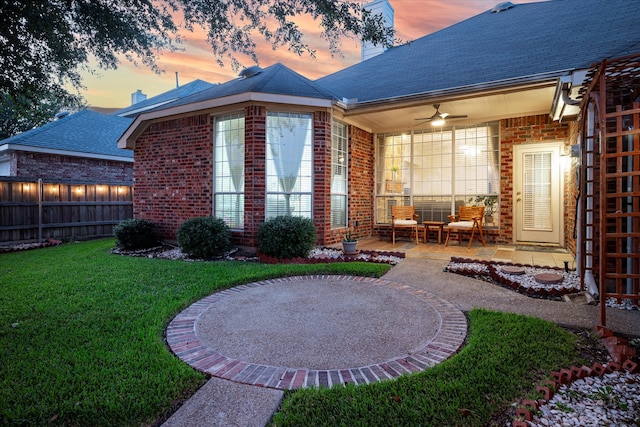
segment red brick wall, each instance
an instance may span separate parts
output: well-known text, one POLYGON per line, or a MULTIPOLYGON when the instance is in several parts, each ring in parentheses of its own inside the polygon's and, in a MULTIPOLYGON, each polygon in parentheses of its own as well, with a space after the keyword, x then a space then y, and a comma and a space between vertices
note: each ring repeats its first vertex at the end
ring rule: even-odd
POLYGON ((245 224, 244 233, 240 236, 239 245, 247 247, 257 247, 256 237, 259 227, 265 221, 266 192, 266 108, 261 106, 250 106, 245 108, 245 224))
POLYGON ((174 240, 178 227, 188 218, 212 215, 213 143, 213 121, 209 114, 203 114, 151 124, 136 141, 134 171, 134 217, 146 219, 157 225, 163 238, 167 240, 174 240))
MULTIPOLYGON (((212 215, 213 121, 209 115, 200 115, 153 124, 137 139, 135 153, 135 175, 134 217, 148 219, 160 227, 164 240, 175 240, 175 233, 182 222, 190 217, 212 215)), ((264 106, 247 106, 245 110, 245 226, 243 232, 234 233, 234 244, 245 247, 257 247, 257 230, 265 220, 266 176, 266 119, 267 111, 264 106)), ((330 236, 330 169, 326 167, 330 155, 331 115, 323 110, 313 113, 314 141, 314 183, 313 218, 318 231, 318 244, 326 244, 330 236)))
MULTIPOLYGON (((564 235, 566 248, 574 254, 576 253, 576 239, 574 236, 574 230, 576 226, 576 221, 577 203, 576 198, 579 192, 578 184, 576 174, 580 166, 578 157, 570 157, 570 169, 566 171, 564 179, 565 209, 565 231, 564 235)), ((578 144, 579 126, 578 122, 569 122, 569 145, 574 145, 578 144)))
MULTIPOLYGON (((350 125, 348 132, 348 153, 349 157, 348 172, 348 223, 352 231, 352 237, 363 238, 370 237, 372 232, 373 218, 373 206, 374 200, 373 196, 374 182, 374 147, 372 134, 350 125), (354 226, 357 221, 358 226, 354 226)), ((347 230, 346 228, 337 228, 329 231, 325 244, 334 244, 340 242, 347 230)), ((329 222, 329 217, 327 213, 327 222, 329 222)))
POLYGON ((331 169, 330 165, 331 159, 331 113, 324 111, 319 111, 314 113, 313 154, 314 169, 313 198, 313 215, 314 225, 316 226, 319 244, 328 244, 332 239, 330 207, 331 207, 330 193, 331 189, 331 169))
MULTIPOLYGON (((547 114, 501 120, 501 142, 500 147, 501 171, 500 229, 494 240, 499 243, 512 243, 514 235, 513 202, 514 196, 513 191, 513 147, 516 145, 555 141, 565 141, 565 145, 569 145, 569 124, 553 122, 547 114)), ((567 213, 565 209, 565 230, 567 225, 567 213)), ((564 197, 569 197, 566 193, 564 197)))
MULTIPOLYGON (((136 141, 134 216, 147 219, 159 225, 165 239, 173 240, 180 224, 190 217, 212 215, 213 119, 208 115, 204 114, 152 124, 136 141)), ((571 145, 569 123, 553 123, 547 115, 501 120, 501 207, 500 230, 487 230, 488 241, 511 244, 513 237, 513 149, 514 145, 562 140, 571 145)), ((247 106, 245 112, 245 231, 234 235, 234 243, 240 246, 255 247, 257 231, 263 221, 266 192, 266 108, 262 106, 247 106)), ((356 237, 371 237, 373 228, 374 154, 373 135, 353 126, 349 126, 349 225, 359 224, 354 229, 356 237)), ((314 138, 314 195, 313 206, 314 222, 318 230, 318 244, 332 244, 340 241, 346 229, 330 229, 330 180, 331 116, 327 112, 318 111, 313 114, 314 138)), ((572 178, 569 172, 566 177, 565 244, 571 249, 576 246, 571 237, 575 204, 571 190, 572 178)))
POLYGON ((350 125, 349 133, 350 137, 349 150, 350 161, 349 166, 349 208, 348 208, 350 224, 357 220, 358 226, 354 228, 356 237, 367 237, 371 236, 374 217, 374 149, 373 134, 350 125))
POLYGON ((37 178, 57 179, 62 180, 83 181, 89 183, 99 183, 116 182, 131 183, 133 179, 133 163, 107 160, 49 154, 24 152, 16 152, 12 159, 11 171, 15 176, 37 178))

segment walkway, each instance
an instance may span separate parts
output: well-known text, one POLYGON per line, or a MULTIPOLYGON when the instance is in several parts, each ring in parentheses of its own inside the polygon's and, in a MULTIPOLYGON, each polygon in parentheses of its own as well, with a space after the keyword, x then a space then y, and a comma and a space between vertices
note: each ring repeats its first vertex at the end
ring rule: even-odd
MULTIPOLYGON (((452 256, 462 256, 448 254, 442 260, 434 250, 433 257, 409 251, 406 259, 390 270, 377 285, 375 280, 368 289, 385 290, 377 298, 394 296, 403 300, 410 300, 416 294, 413 311, 421 308, 436 319, 440 309, 426 308, 431 304, 425 296, 454 309, 453 314, 479 307, 540 317, 563 325, 588 329, 593 328, 598 319, 598 307, 531 298, 489 283, 442 271, 452 256)), ((254 295, 254 300, 249 304, 254 310, 263 305, 259 318, 275 331, 283 334, 277 347, 282 348, 288 343, 293 347, 300 332, 298 325, 308 323, 307 318, 287 319, 283 316, 287 310, 301 308, 300 313, 311 313, 323 306, 329 307, 342 301, 329 301, 323 292, 308 299, 305 311, 301 302, 270 305, 273 301, 264 299, 279 281, 260 283, 253 288, 249 287, 226 291, 226 295, 216 294, 193 306, 194 311, 175 325, 185 333, 184 338, 201 340, 192 350, 219 354, 230 360, 250 362, 257 366, 265 366, 263 373, 270 367, 284 366, 293 369, 307 371, 303 385, 320 385, 320 376, 309 371, 323 371, 298 364, 292 359, 283 359, 276 363, 265 360, 247 360, 248 355, 239 353, 243 346, 258 349, 252 344, 238 342, 228 347, 216 347, 216 330, 211 330, 212 336, 206 333, 199 337, 189 335, 199 328, 196 311, 203 317, 207 310, 218 309, 224 304, 248 304, 240 298, 249 298, 253 289, 260 288, 268 292, 254 295)), ((283 395, 281 390, 238 383, 214 377, 166 422, 164 426, 264 426, 278 407, 283 395)), ((612 309, 606 324, 617 332, 640 336, 640 313, 612 309)), ((323 370, 340 372, 340 367, 359 367, 376 366, 380 368, 389 355, 379 354, 379 359, 350 365, 333 365, 323 370)), ((340 299, 350 299, 352 303, 363 302, 366 294, 354 287, 345 290, 340 299), (355 299, 345 298, 349 291, 356 292, 355 299)), ((208 323, 221 331, 231 326, 223 324, 222 318, 211 313, 208 323)), ((302 283, 307 291, 322 284, 327 278, 302 283)), ((418 352, 428 340, 431 333, 409 339, 420 342, 418 352)), ((309 354, 321 355, 336 352, 335 348, 328 351, 309 347, 309 354)), ((368 302, 380 307, 392 307, 396 304, 391 300, 385 304, 373 299, 368 302)), ((406 348, 389 358, 402 358, 411 353, 406 348)), ((469 252, 476 250, 475 246, 470 249, 448 247, 448 251, 469 252)), ((268 337, 262 335, 255 343, 268 346, 268 337)), ((358 329, 341 341, 346 346, 351 338, 358 334, 358 329)), ((365 347, 371 348, 384 344, 384 340, 377 340, 372 346, 370 341, 365 347)), ((359 329, 366 330, 367 324, 374 316, 369 316, 364 325, 359 323, 359 329)), ((251 338, 253 332, 247 330, 240 335, 251 338)), ((421 245, 439 249, 444 245, 421 245)), ((312 344, 307 338, 300 347, 312 344)), ((336 311, 328 316, 339 316, 342 312, 336 311)), ((351 309, 343 309, 344 313, 351 315, 351 309)), ((418 324, 430 323, 422 318, 418 324)), ((290 352, 293 357, 301 349, 290 352)), ((493 250, 479 246, 478 250, 493 250)), ((283 286, 293 284, 283 281, 283 286)), ((421 319, 411 314, 409 318, 421 319)), ((326 311, 321 317, 327 317, 326 311)))

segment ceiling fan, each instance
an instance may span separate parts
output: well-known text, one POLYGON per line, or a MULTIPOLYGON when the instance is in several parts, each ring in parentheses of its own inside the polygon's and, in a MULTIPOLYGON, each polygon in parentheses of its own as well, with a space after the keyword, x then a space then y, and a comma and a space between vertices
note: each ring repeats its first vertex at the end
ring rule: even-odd
POLYGON ((466 118, 468 115, 451 115, 448 113, 441 113, 439 110, 440 104, 432 104, 436 111, 431 117, 425 118, 418 118, 414 120, 420 120, 424 122, 431 122, 432 126, 443 126, 445 123, 445 119, 451 119, 466 118))

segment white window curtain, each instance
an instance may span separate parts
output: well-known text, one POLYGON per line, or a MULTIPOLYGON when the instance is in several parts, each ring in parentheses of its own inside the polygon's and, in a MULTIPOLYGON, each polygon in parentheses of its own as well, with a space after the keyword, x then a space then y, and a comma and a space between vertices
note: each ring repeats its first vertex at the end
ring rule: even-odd
POLYGON ((244 162, 245 158, 244 119, 243 115, 231 115, 217 118, 214 145, 214 166, 215 170, 214 177, 214 216, 221 218, 228 224, 230 228, 241 229, 244 225, 244 162))
POLYGON ((291 215, 311 217, 312 169, 312 116, 307 114, 287 113, 267 113, 267 203, 266 214, 267 218, 282 215, 291 215))

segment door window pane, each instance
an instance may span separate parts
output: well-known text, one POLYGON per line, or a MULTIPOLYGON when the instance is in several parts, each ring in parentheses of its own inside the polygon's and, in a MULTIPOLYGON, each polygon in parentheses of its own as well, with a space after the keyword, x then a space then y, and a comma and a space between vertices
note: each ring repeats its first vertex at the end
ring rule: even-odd
POLYGON ((552 176, 552 152, 544 152, 542 153, 525 153, 523 159, 523 228, 526 230, 552 230, 551 182, 552 176))

